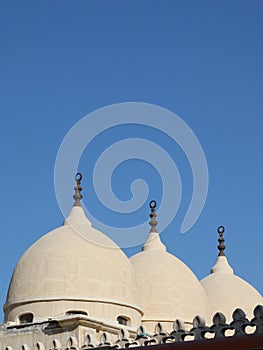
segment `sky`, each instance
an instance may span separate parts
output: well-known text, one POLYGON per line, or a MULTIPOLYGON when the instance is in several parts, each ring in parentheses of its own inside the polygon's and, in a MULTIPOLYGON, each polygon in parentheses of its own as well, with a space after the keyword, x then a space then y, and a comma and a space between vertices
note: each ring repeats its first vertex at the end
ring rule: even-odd
MULTIPOLYGON (((194 132, 204 152, 209 170, 209 186, 206 202, 199 218, 187 233, 181 234, 180 228, 190 202, 193 186, 191 168, 181 148, 168 136, 146 125, 121 125, 100 133, 84 151, 78 168, 83 174, 82 186, 85 205, 94 216, 110 225, 122 227, 137 225, 148 220, 149 211, 148 202, 152 199, 157 199, 157 210, 162 197, 162 175, 150 163, 134 158, 119 165, 112 174, 112 189, 119 199, 125 201, 131 198, 130 186, 133 180, 141 178, 147 182, 149 189, 147 200, 139 209, 129 215, 120 215, 100 204, 93 187, 92 175, 96 161, 105 147, 128 138, 147 139, 157 144, 168 153, 178 167, 182 183, 182 199, 176 216, 161 236, 169 251, 185 262, 200 279, 208 275, 217 257, 217 226, 225 225, 226 255, 236 274, 245 279, 263 294, 262 271, 262 251, 263 145, 263 24, 262 20, 263 4, 262 0, 138 1, 1 1, 0 22, 0 45, 1 191, 1 258, 0 305, 4 304, 12 271, 23 252, 35 241, 52 229, 62 224, 64 218, 57 201, 54 185, 54 171, 57 154, 62 141, 71 128, 86 115, 108 105, 127 102, 141 102, 160 106, 178 115, 194 132)), ((140 251, 141 246, 125 248, 125 253, 130 256, 140 251)), ((177 184, 170 180, 171 190, 177 184)))

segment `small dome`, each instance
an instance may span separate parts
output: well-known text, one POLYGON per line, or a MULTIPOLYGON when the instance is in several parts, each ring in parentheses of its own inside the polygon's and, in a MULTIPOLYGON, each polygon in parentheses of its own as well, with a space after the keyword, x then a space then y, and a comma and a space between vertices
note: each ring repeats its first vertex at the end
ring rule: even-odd
POLYGON ((118 316, 124 316, 131 321, 131 325, 138 326, 140 322, 141 311, 137 304, 137 292, 134 272, 130 261, 118 246, 104 234, 93 228, 91 224, 86 217, 81 206, 77 204, 73 208, 64 225, 43 236, 26 251, 19 261, 13 274, 4 308, 6 321, 17 321, 20 316, 29 312, 34 315, 34 320, 44 318, 64 315, 70 312, 85 312, 88 316, 117 323, 118 316))
POLYGON ((141 252, 130 258, 135 270, 138 288, 142 306, 144 311, 144 315, 142 320, 146 326, 151 327, 157 322, 165 322, 169 328, 176 319, 181 319, 187 324, 191 324, 194 317, 198 315, 205 317, 207 316, 208 302, 205 292, 200 283, 192 271, 181 261, 170 253, 166 252, 166 248, 160 239, 155 227, 157 223, 155 219, 156 215, 152 207, 152 211, 150 224, 152 227, 146 243, 143 247, 141 252))
POLYGON ((220 252, 215 264, 211 270, 211 274, 200 281, 205 290, 209 300, 210 306, 210 312, 212 316, 217 312, 222 312, 230 322, 233 311, 237 308, 240 308, 244 310, 248 318, 252 318, 254 309, 258 304, 262 304, 263 299, 259 292, 247 282, 234 274, 233 271, 228 262, 224 252, 225 248, 223 235, 224 229, 222 226, 217 229, 220 235, 218 248, 220 252))

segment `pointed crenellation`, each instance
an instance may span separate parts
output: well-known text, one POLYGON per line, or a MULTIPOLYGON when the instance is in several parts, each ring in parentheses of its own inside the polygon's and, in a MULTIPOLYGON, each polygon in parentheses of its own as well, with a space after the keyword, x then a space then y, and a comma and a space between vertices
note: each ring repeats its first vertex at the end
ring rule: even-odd
POLYGON ((80 206, 81 208, 81 202, 80 202, 83 197, 81 193, 82 189, 81 185, 82 175, 81 173, 77 173, 75 176, 76 186, 74 188, 75 192, 73 196, 74 201, 75 199, 74 206, 80 206))
POLYGON ((224 226, 219 226, 217 230, 217 231, 219 235, 219 240, 218 238, 219 245, 217 247, 219 251, 218 256, 225 256, 225 252, 224 251, 226 247, 224 244, 225 239, 224 238, 223 233, 224 235, 225 230, 224 226))
MULTIPOLYGON (((176 343, 180 348, 180 343, 189 343, 189 340, 200 341, 204 341, 203 347, 209 348, 213 348, 212 344, 217 338, 223 345, 222 339, 227 338, 231 344, 241 344, 235 343, 234 339, 241 336, 243 343, 245 342, 247 348, 251 349, 251 341, 258 346, 253 347, 261 350, 263 331, 263 305, 257 305, 254 309, 254 318, 251 320, 246 318, 245 310, 238 308, 233 311, 231 319, 227 323, 225 314, 217 311, 212 318, 212 324, 208 327, 204 318, 199 315, 195 316, 191 323, 193 327, 189 330, 187 330, 183 321, 179 319, 175 320, 172 332, 167 332, 161 322, 156 323, 152 334, 148 334, 143 325, 139 326, 136 338, 133 331, 125 327, 120 327, 117 334, 112 334, 106 331, 101 334, 99 339, 96 339, 95 333, 87 334, 81 342, 76 336, 71 335, 65 344, 65 337, 61 337, 52 340, 50 346, 45 347, 43 343, 37 342, 34 350, 43 350, 47 349, 52 350, 78 350, 107 349, 111 350, 122 349, 130 349, 134 347, 141 347, 168 343, 173 347, 172 343, 176 343), (230 336, 227 331, 232 331, 230 336), (207 347, 204 343, 207 342, 207 347)), ((34 348, 24 343, 18 348, 24 350, 30 350, 34 348)), ((5 350, 19 349, 6 344, 5 350)))

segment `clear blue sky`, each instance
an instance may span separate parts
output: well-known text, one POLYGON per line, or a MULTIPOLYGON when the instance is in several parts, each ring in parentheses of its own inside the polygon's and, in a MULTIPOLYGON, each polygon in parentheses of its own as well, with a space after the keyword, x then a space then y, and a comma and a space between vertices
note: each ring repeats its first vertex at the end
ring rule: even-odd
MULTIPOLYGON (((178 232, 190 198, 192 182, 189 168, 177 149, 176 158, 180 163, 183 186, 182 205, 175 220, 161 236, 169 250, 189 265, 200 279, 208 273, 217 256, 217 225, 226 225, 227 256, 236 273, 247 280, 263 294, 262 272, 263 154, 263 21, 263 2, 259 0, 215 1, 211 0, 159 1, 2 1, 0 15, 0 45, 1 186, 1 234, 2 240, 1 259, 0 304, 4 303, 8 284, 13 270, 21 254, 37 239, 64 221, 57 203, 54 190, 54 167, 57 151, 66 133, 80 118, 101 107, 118 102, 137 101, 152 103, 167 108, 180 116, 194 131, 204 150, 209 167, 210 183, 206 205, 198 221, 188 233, 183 235, 178 232)), ((91 180, 86 169, 78 169, 84 172, 86 188, 83 181, 85 204, 99 216, 101 210, 92 203, 88 193, 91 180)), ((146 204, 133 220, 139 221, 150 213, 146 204)), ((119 191, 120 178, 114 186, 120 198, 130 191, 128 186, 119 191)), ((152 188, 149 177, 150 197, 160 197, 161 189, 152 188)), ((147 130, 148 136, 158 143, 163 138, 147 130)), ((90 170, 88 153, 81 165, 90 170)), ((138 162, 135 166, 145 174, 144 165, 138 162)), ((140 136, 141 129, 128 131, 135 136, 140 136)), ((138 247, 126 250, 129 255, 139 251, 138 247)), ((172 147, 167 140, 162 147, 172 147)), ((105 220, 112 220, 110 211, 105 220)))

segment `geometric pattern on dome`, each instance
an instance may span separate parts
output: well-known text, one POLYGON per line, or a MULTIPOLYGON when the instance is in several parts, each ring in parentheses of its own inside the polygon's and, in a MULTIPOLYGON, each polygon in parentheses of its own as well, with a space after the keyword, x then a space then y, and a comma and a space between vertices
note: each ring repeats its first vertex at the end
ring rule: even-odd
POLYGON ((134 268, 144 313, 143 321, 148 321, 160 319, 168 321, 172 321, 176 315, 180 315, 185 321, 190 322, 191 318, 202 311, 205 317, 207 315, 208 307, 208 301, 204 290, 197 278, 189 268, 181 261, 170 253, 166 252, 166 248, 161 241, 156 227, 157 225, 155 207, 156 209, 156 202, 151 200, 150 204, 151 212, 150 217, 151 219, 149 223, 151 227, 149 235, 147 240, 143 247, 141 252, 135 255, 130 258, 134 268))
MULTIPOLYGON (((89 234, 107 238, 107 242, 111 241, 104 234, 94 229, 86 217, 80 203, 82 197, 80 181, 82 176, 78 174, 74 198, 75 202, 72 210, 64 225, 45 235, 29 248, 19 261, 15 269, 9 289, 5 310, 6 320, 15 320, 16 307, 19 313, 21 303, 31 305, 31 301, 38 301, 32 310, 38 316, 43 317, 43 308, 39 303, 50 300, 55 303, 58 298, 62 300, 80 300, 95 303, 102 309, 99 303, 103 303, 104 307, 108 303, 110 311, 114 305, 120 305, 127 308, 132 308, 131 313, 137 312, 139 318, 142 312, 138 306, 134 272, 132 266, 127 257, 114 243, 116 250, 93 244, 88 240, 77 234, 72 228, 75 222, 80 222, 89 234)), ((52 307, 53 311, 57 309, 52 307)))
MULTIPOLYGON (((81 206, 81 182, 82 176, 79 172, 75 177, 76 183, 73 209, 63 226, 44 236, 23 255, 16 268, 11 282, 6 307, 6 313, 11 313, 9 321, 14 321, 20 313, 26 320, 31 315, 30 323, 37 314, 36 310, 43 310, 39 304, 47 301, 50 308, 40 323, 38 318, 33 327, 42 328, 41 324, 45 324, 45 329, 42 333, 48 336, 49 345, 39 342, 34 333, 26 334, 27 325, 21 323, 18 327, 3 323, 2 329, 8 333, 12 329, 19 334, 24 333, 24 341, 20 349, 31 350, 27 344, 32 344, 32 338, 35 343, 32 349, 43 350, 51 349, 55 350, 84 350, 96 347, 124 348, 184 341, 187 336, 195 340, 202 340, 209 334, 215 338, 224 337, 227 331, 232 330, 235 335, 246 335, 248 326, 254 327, 255 333, 263 332, 263 305, 256 306, 253 319, 249 320, 242 309, 238 309, 233 312, 231 320, 227 324, 227 317, 221 312, 215 312, 212 325, 207 326, 202 316, 206 316, 206 310, 209 304, 203 287, 189 268, 174 256, 166 252, 166 247, 161 241, 157 231, 156 204, 154 200, 150 202, 150 233, 141 253, 135 255, 129 261, 121 249, 107 250, 102 246, 95 246, 74 231, 74 220, 78 219, 85 228, 86 218, 81 206), (90 333, 77 339, 77 324, 83 317, 89 325, 93 322, 100 327, 90 327, 90 333), (154 334, 148 335, 144 327, 157 321, 164 321, 156 324, 154 334), (56 336, 54 330, 57 326, 61 327, 64 321, 68 328, 65 334, 60 330, 56 336), (115 328, 113 333, 101 332, 107 321, 107 326, 115 328), (137 286, 143 302, 142 308, 137 305, 137 286), (176 317, 172 332, 166 332, 165 325, 169 325, 176 317), (133 317, 137 320, 136 326, 141 323, 136 336, 134 323, 129 329, 133 317), (98 317, 96 306, 101 307, 101 313, 98 317), (50 309, 55 310, 53 316, 47 315, 50 309), (123 328, 119 321, 126 322, 127 328, 123 328), (119 329, 118 339, 114 339, 117 329, 119 329), (70 335, 70 326, 76 333, 70 335), (59 308, 62 300, 66 300, 65 304, 59 308), (25 311, 30 313, 23 315, 20 310, 25 311), (35 310, 29 310, 33 303, 35 310), (136 288, 135 273, 138 283, 136 288), (75 323, 70 323, 75 316, 75 323), (112 313, 112 304, 115 308, 112 313)), ((207 293, 211 292, 210 286, 219 278, 224 277, 210 296, 210 307, 219 295, 218 305, 228 305, 230 300, 238 301, 243 308, 242 299, 246 293, 253 299, 254 288, 235 275, 225 256, 224 227, 220 225, 218 229, 219 237, 218 242, 219 256, 211 274, 201 282, 206 285, 207 293), (226 291, 219 288, 226 283, 226 291)), ((91 234, 104 236, 89 223, 86 228, 91 234)), ((6 346, 4 350, 12 350, 11 346, 6 346)), ((85 322, 80 326, 85 329, 85 322)), ((261 301, 260 297, 253 300, 261 301)))

